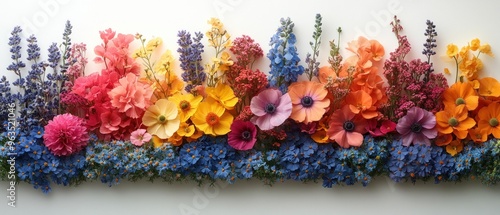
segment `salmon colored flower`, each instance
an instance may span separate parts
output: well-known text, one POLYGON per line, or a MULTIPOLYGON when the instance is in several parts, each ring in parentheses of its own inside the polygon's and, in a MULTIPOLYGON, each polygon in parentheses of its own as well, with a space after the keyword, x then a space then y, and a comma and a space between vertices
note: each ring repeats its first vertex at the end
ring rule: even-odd
POLYGON ((168 100, 174 102, 178 108, 181 122, 186 122, 196 111, 200 102, 204 99, 200 96, 194 96, 193 94, 187 93, 189 94, 176 94, 168 98, 168 100))
POLYGON ((371 105, 373 105, 372 97, 369 94, 362 90, 359 90, 354 92, 350 92, 346 97, 345 101, 346 103, 354 114, 361 114, 362 117, 366 119, 370 119, 374 118, 378 116, 378 112, 376 107, 371 105))
POLYGON ((142 119, 143 124, 148 127, 146 131, 150 134, 155 135, 162 139, 168 138, 174 134, 178 129, 180 124, 180 120, 176 104, 166 99, 159 99, 155 104, 150 106, 146 111, 142 119))
POLYGON ((233 121, 233 117, 220 103, 214 102, 209 102, 205 101, 200 103, 197 110, 191 119, 197 128, 202 131, 206 134, 215 136, 224 135, 230 131, 230 127, 233 121))
POLYGON ((476 122, 472 118, 468 117, 468 112, 464 105, 460 105, 458 106, 447 107, 442 111, 436 113, 436 117, 437 123, 436 127, 438 131, 443 134, 447 134, 454 133, 458 139, 463 139, 467 137, 468 131, 471 128, 475 126, 476 122))
POLYGON ((494 78, 490 77, 486 77, 479 80, 480 85, 479 86, 479 95, 484 96, 495 97, 499 97, 500 95, 500 82, 494 78))
POLYGON ((153 91, 149 85, 139 82, 137 76, 129 72, 126 77, 119 79, 119 82, 115 88, 108 92, 109 97, 111 98, 111 102, 112 106, 118 108, 118 111, 126 114, 127 116, 135 119, 140 117, 144 112, 146 108, 150 105, 150 99, 153 94, 153 91))
POLYGON ((417 107, 414 107, 409 110, 405 116, 399 119, 396 128, 399 134, 401 134, 402 144, 405 146, 410 146, 411 144, 418 145, 424 145, 431 146, 430 139, 437 137, 437 131, 435 130, 436 120, 433 114, 421 108, 417 107))
POLYGON ((323 84, 316 82, 306 81, 292 84, 289 88, 289 93, 292 103, 292 112, 290 118, 298 122, 308 123, 320 120, 326 112, 326 108, 330 105, 330 101, 327 97, 328 91, 325 89, 323 84))
POLYGON ((206 92, 209 98, 213 99, 221 104, 224 108, 228 110, 232 110, 237 103, 239 99, 235 96, 234 92, 229 85, 223 84, 219 84, 215 87, 210 87, 206 88, 206 92))
POLYGON ((465 105, 466 109, 470 111, 475 110, 478 105, 478 97, 475 90, 474 90, 472 85, 468 82, 463 83, 461 82, 457 82, 451 86, 443 92, 443 102, 445 106, 450 107, 462 105, 465 105))
POLYGON ((450 155, 454 156, 463 150, 463 145, 462 141, 458 140, 455 140, 450 143, 450 144, 446 146, 446 150, 450 155))
POLYGON ((484 107, 479 111, 478 115, 479 121, 478 119, 478 124, 479 132, 482 134, 487 135, 491 134, 496 138, 500 138, 500 103, 496 102, 490 104, 486 107, 484 107))
POLYGON ((345 148, 349 148, 351 146, 359 147, 363 142, 363 134, 366 133, 366 120, 360 116, 355 114, 351 112, 349 107, 346 105, 340 109, 335 111, 331 116, 329 126, 327 133, 331 139, 338 143, 341 147, 345 148))

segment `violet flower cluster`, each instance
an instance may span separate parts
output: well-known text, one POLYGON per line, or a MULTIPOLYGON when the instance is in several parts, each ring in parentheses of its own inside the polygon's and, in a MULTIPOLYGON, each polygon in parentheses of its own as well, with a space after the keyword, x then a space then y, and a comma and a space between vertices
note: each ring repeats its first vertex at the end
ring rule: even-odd
POLYGON ((184 31, 179 31, 178 36, 179 38, 177 42, 180 47, 176 50, 180 54, 179 61, 181 62, 180 66, 184 72, 180 75, 185 83, 186 81, 185 91, 192 92, 197 86, 201 86, 206 79, 206 74, 203 70, 203 67, 201 63, 202 59, 201 55, 204 47, 201 41, 204 35, 200 32, 196 32, 194 38, 191 38, 191 33, 184 31))

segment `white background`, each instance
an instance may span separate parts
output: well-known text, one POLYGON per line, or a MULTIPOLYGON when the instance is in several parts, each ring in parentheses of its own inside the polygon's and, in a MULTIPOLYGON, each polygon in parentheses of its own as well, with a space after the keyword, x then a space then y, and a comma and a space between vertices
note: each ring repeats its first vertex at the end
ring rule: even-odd
MULTIPOLYGON (((448 67, 454 72, 454 63, 444 56, 447 44, 454 43, 461 47, 475 37, 491 44, 494 53, 500 53, 500 31, 497 27, 500 6, 494 1, 440 1, 392 0, 370 1, 351 0, 345 1, 288 1, 212 0, 178 1, 166 3, 151 0, 127 1, 24 0, 0 2, 0 74, 13 77, 4 70, 10 62, 8 38, 13 27, 21 24, 24 28, 25 35, 36 33, 44 54, 50 42, 61 42, 65 21, 70 19, 73 25, 73 42, 87 42, 89 59, 93 58, 92 48, 100 43, 98 31, 110 28, 120 33, 141 33, 148 39, 154 36, 162 37, 166 47, 176 53, 177 31, 182 29, 205 32, 209 27, 206 21, 211 17, 219 17, 234 38, 243 34, 249 35, 260 43, 266 54, 269 49, 268 41, 279 26, 279 18, 290 17, 295 23, 299 54, 304 58, 309 49, 308 44, 311 39, 315 14, 320 12, 323 16, 323 41, 320 59, 324 66, 328 52, 328 40, 337 39, 336 28, 343 27, 342 45, 360 35, 379 40, 386 47, 386 56, 398 45, 389 25, 393 15, 398 15, 413 47, 411 57, 421 57, 422 45, 425 41, 425 20, 430 19, 437 25, 438 55, 433 58, 437 73, 448 67)), ((99 182, 85 183, 77 187, 53 187, 52 193, 45 195, 25 183, 18 184, 16 208, 7 207, 7 198, 0 202, 0 214, 182 214, 180 208, 189 209, 192 214, 447 214, 497 214, 500 209, 500 186, 488 187, 476 181, 455 184, 451 183, 437 185, 419 182, 415 185, 408 183, 396 184, 383 177, 379 177, 366 188, 358 185, 325 189, 319 184, 294 182, 278 183, 270 188, 257 180, 241 181, 229 186, 219 185, 214 188, 198 187, 194 184, 175 184, 141 182, 135 183, 125 182, 118 186, 110 188, 99 182)), ((483 55, 484 76, 493 76, 499 79, 500 60, 483 55)), ((0 196, 7 196, 8 182, 0 182, 0 196)), ((261 71, 268 71, 268 62, 266 58, 259 63, 261 71)), ((86 72, 98 72, 98 66, 91 63, 86 72)), ((206 56, 212 54, 211 50, 206 50, 206 56)))

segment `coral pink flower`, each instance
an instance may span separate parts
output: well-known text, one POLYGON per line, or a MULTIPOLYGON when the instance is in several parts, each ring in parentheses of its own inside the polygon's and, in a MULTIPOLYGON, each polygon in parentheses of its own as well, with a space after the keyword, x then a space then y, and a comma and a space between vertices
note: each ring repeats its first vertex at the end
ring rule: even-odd
POLYGON ((228 144, 233 148, 237 150, 247 150, 252 149, 257 139, 256 138, 257 130, 255 126, 252 122, 236 120, 232 124, 230 128, 231 130, 228 135, 228 144))
POLYGON ((101 114, 100 117, 102 123, 99 130, 101 134, 109 134, 113 132, 118 130, 121 123, 121 117, 115 112, 108 111, 101 114))
POLYGON ((269 130, 273 128, 282 124, 290 115, 292 111, 292 105, 290 97, 288 93, 283 95, 280 90, 274 89, 266 89, 261 92, 256 96, 251 99, 250 108, 252 112, 255 116, 250 120, 255 124, 262 130, 269 130))
POLYGON ((344 105, 341 109, 337 110, 332 114, 331 119, 327 133, 331 139, 338 143, 341 147, 346 148, 353 146, 359 147, 363 142, 363 134, 366 133, 366 120, 362 117, 351 112, 351 111, 348 105, 344 105))
POLYGON ((316 82, 306 81, 304 82, 300 82, 293 84, 289 87, 289 92, 293 107, 292 112, 290 118, 298 122, 308 123, 320 120, 326 112, 326 108, 330 105, 330 101, 327 97, 328 93, 323 84, 316 82))
POLYGON ((150 105, 150 101, 153 91, 149 85, 139 82, 137 77, 134 74, 130 73, 125 77, 120 79, 118 85, 108 93, 109 97, 111 98, 111 102, 112 106, 118 108, 119 112, 124 112, 127 116, 135 119, 141 117, 146 109, 150 105))
POLYGON ((152 135, 146 132, 146 129, 137 129, 137 130, 131 133, 130 139, 131 143, 137 146, 141 146, 145 143, 150 141, 152 137, 152 135))
POLYGON ((48 123, 44 128, 45 132, 43 136, 45 146, 55 155, 58 156, 65 156, 70 155, 79 151, 83 149, 87 144, 89 138, 85 124, 82 119, 73 115, 69 114, 64 114, 62 115, 58 115, 48 122, 48 123))

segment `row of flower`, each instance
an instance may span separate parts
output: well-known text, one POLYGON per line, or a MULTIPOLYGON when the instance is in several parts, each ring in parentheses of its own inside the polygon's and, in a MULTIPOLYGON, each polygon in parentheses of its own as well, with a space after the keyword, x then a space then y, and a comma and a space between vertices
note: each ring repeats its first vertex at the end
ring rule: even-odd
POLYGON ((263 72, 252 66, 264 56, 262 48, 249 36, 244 35, 233 39, 220 21, 214 17, 207 22, 210 26, 207 33, 178 31, 178 67, 171 50, 163 51, 161 38, 146 40, 143 35, 120 34, 110 29, 100 32, 102 43, 94 48, 95 62, 102 65, 100 71, 87 71, 86 44, 71 42, 72 25, 67 22, 62 43, 54 43, 48 48, 48 59, 42 59, 36 36, 27 37, 27 63, 23 62, 22 29, 15 26, 9 41, 12 62, 6 69, 17 77, 11 84, 4 76, 0 81, 0 120, 5 124, 0 130, 0 176, 6 181, 15 169, 15 178, 30 183, 45 192, 50 191, 50 182, 67 185, 98 179, 111 185, 123 179, 159 178, 169 181, 191 179, 199 182, 219 179, 233 182, 237 179, 259 178, 267 183, 288 179, 307 181, 323 180, 323 186, 361 183, 366 186, 375 175, 389 175, 394 181, 417 180, 454 181, 478 177, 486 184, 495 184, 500 178, 498 154, 500 150, 500 83, 493 77, 479 77, 482 67, 481 54, 493 57, 491 47, 476 38, 460 49, 454 44, 448 45, 446 55, 455 61, 455 82, 449 87, 445 74, 450 75, 450 70, 435 72, 431 59, 437 47, 435 25, 428 20, 422 59, 407 60, 411 47, 396 16, 391 24, 399 46, 384 60, 385 48, 377 41, 361 37, 348 43, 345 54, 340 43, 341 28, 337 29, 339 39, 331 41, 327 65, 322 66, 318 60, 322 38, 322 16, 316 15, 310 50, 302 64, 296 46, 297 40, 293 31, 294 24, 289 18, 281 20, 279 28, 271 38, 267 55, 271 68, 263 72), (205 51, 212 56, 209 60, 201 58, 205 51))

